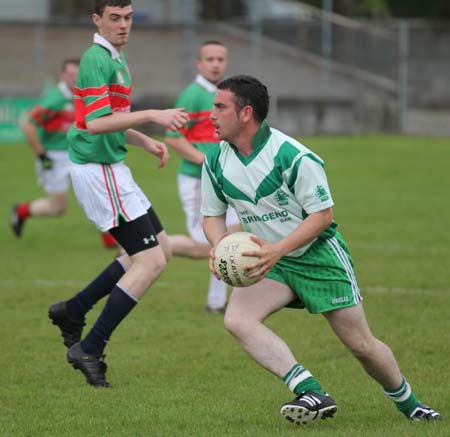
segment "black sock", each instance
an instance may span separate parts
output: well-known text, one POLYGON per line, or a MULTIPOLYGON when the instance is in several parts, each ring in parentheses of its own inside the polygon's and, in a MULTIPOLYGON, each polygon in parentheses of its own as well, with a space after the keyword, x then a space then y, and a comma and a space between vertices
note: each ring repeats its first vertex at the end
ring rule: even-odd
POLYGON ((124 275, 125 271, 121 263, 117 260, 115 260, 102 272, 84 289, 77 294, 72 298, 66 302, 66 307, 70 316, 77 320, 84 320, 85 315, 98 301, 111 292, 111 291, 120 278, 124 275))
POLYGON ((120 323, 134 307, 139 301, 126 292, 117 284, 112 290, 103 310, 96 322, 85 338, 81 343, 82 350, 88 354, 98 356, 102 355, 104 349, 112 333, 120 323))

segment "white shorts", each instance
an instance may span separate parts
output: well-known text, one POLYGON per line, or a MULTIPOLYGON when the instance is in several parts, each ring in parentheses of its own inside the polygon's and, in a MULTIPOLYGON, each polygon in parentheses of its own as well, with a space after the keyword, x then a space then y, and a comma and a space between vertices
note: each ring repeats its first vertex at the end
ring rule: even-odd
POLYGON ((106 231, 117 226, 124 221, 128 222, 146 214, 151 204, 143 192, 135 182, 128 167, 123 162, 112 164, 100 164, 94 163, 78 164, 71 162, 70 171, 73 188, 78 201, 89 219, 94 222, 101 231, 106 231))
POLYGON ((39 182, 47 194, 56 194, 68 192, 70 185, 70 164, 71 164, 67 150, 51 150, 46 152, 47 156, 52 160, 53 164, 52 169, 46 170, 43 169, 41 159, 37 159, 35 163, 35 167, 39 182))
MULTIPOLYGON (((189 235, 195 241, 209 244, 203 231, 203 217, 200 212, 201 202, 201 180, 202 179, 182 174, 178 174, 178 186, 179 194, 186 217, 186 224, 189 235)), ((226 227, 237 225, 240 223, 236 213, 232 208, 228 208, 226 216, 226 227)))

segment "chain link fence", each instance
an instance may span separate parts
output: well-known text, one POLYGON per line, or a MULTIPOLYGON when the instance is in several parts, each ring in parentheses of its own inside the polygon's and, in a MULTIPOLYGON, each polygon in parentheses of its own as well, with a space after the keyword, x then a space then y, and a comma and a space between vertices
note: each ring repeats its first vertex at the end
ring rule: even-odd
MULTIPOLYGON (((276 116, 283 102, 293 110, 297 104, 317 100, 314 117, 321 118, 326 100, 337 107, 360 112, 361 106, 357 100, 366 102, 365 93, 378 99, 377 106, 383 111, 383 98, 390 110, 378 116, 380 121, 374 129, 404 129, 407 112, 412 108, 423 108, 446 111, 450 109, 450 26, 446 23, 418 21, 396 21, 378 22, 350 19, 302 5, 301 13, 291 13, 289 17, 264 10, 260 1, 259 13, 252 15, 236 15, 225 23, 200 21, 194 1, 167 0, 159 3, 152 18, 143 9, 137 14, 133 34, 126 51, 135 77, 135 100, 147 100, 151 97, 163 104, 170 103, 179 90, 193 77, 196 46, 204 39, 221 39, 230 46, 230 74, 242 73, 255 74, 268 83, 273 94, 274 107, 273 112, 276 116)), ((0 56, 4 61, 0 78, 0 95, 3 100, 7 97, 37 97, 48 84, 56 81, 56 74, 63 58, 67 56, 79 56, 90 44, 94 27, 85 20, 57 16, 53 21, 18 23, 4 22, 0 28, 0 56)), ((365 110, 369 114, 374 107, 365 110)))

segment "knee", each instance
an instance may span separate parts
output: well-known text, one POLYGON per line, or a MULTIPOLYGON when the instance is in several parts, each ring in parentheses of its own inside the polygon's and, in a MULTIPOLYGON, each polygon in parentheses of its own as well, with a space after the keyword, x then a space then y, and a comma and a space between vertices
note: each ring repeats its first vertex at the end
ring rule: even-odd
POLYGON ((227 331, 229 331, 233 336, 240 337, 242 332, 245 331, 244 323, 245 317, 234 311, 230 308, 227 308, 224 318, 224 325, 227 331))
POLYGON ((162 244, 162 247, 165 258, 166 263, 168 263, 172 256, 172 248, 170 244, 162 244))
POLYGON ((164 254, 161 250, 161 252, 157 254, 148 254, 144 257, 139 257, 138 259, 131 257, 131 265, 138 269, 143 278, 146 278, 150 281, 152 281, 160 276, 165 269, 167 262, 164 254))
POLYGON ((162 256, 155 257, 151 259, 147 265, 147 269, 149 266, 154 276, 158 277, 162 274, 166 267, 167 263, 167 259, 165 253, 164 253, 160 255, 162 256))
POLYGON ((67 209, 67 202, 65 198, 54 197, 50 196, 49 198, 49 202, 51 210, 53 215, 57 216, 61 216, 65 214, 67 209))
POLYGON ((346 343, 346 345, 349 350, 356 358, 360 359, 364 359, 369 357, 376 349, 376 345, 373 338, 359 338, 346 343))
POLYGON ((57 216, 61 216, 65 214, 67 210, 67 209, 66 205, 57 205, 55 209, 55 215, 57 216))

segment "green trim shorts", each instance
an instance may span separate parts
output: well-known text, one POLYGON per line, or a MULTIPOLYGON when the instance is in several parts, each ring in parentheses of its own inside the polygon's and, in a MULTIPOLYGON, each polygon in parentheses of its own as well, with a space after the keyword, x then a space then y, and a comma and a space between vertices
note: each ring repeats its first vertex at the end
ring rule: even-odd
POLYGON ((317 239, 307 251, 301 256, 296 258, 290 257, 284 257, 271 269, 266 278, 280 282, 288 286, 299 298, 288 305, 288 307, 299 308, 305 308, 311 313, 322 313, 338 309, 355 306, 362 300, 354 272, 354 266, 346 245, 340 234, 336 233, 333 237, 325 239, 317 239))

